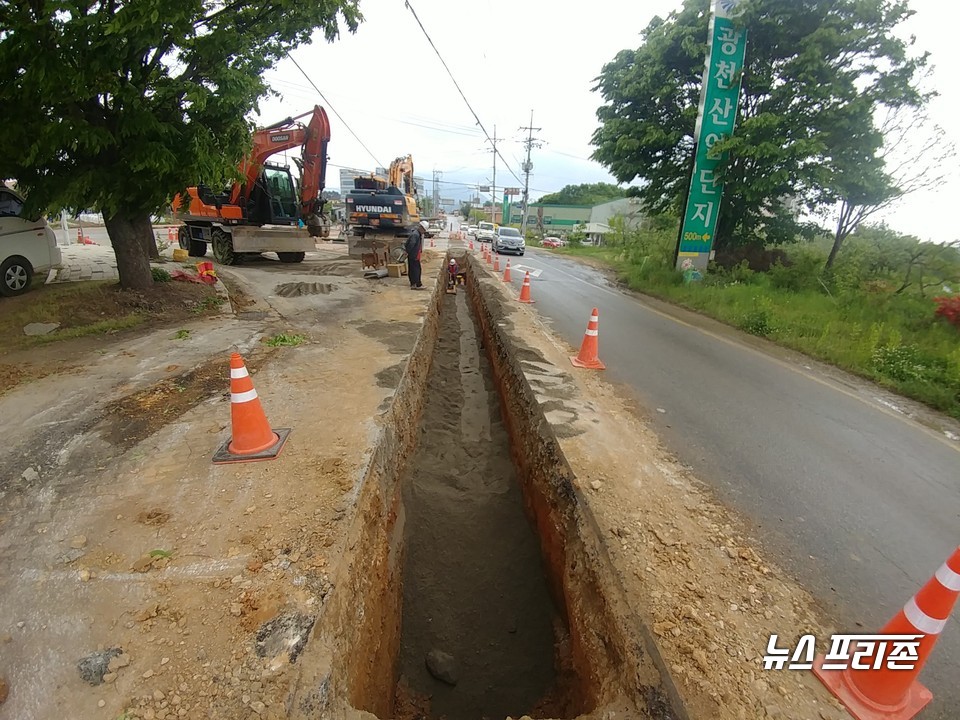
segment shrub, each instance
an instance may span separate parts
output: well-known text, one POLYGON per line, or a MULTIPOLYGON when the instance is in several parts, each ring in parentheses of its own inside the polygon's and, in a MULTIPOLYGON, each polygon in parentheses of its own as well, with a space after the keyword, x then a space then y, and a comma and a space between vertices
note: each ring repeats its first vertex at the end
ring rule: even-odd
POLYGON ((820 287, 820 263, 817 257, 810 254, 802 254, 790 265, 785 265, 779 262, 775 263, 767 272, 772 288, 796 292, 807 290, 812 290, 820 287))
POLYGON ((935 313, 935 317, 942 317, 959 330, 960 330, 960 295, 953 295, 955 296, 933 298, 937 307, 935 313))
POLYGON ((881 374, 891 379, 903 382, 914 380, 922 380, 927 372, 919 348, 914 345, 895 344, 878 347, 873 353, 872 362, 875 369, 881 374))
POLYGON ((754 298, 754 307, 740 318, 738 325, 744 331, 754 335, 762 336, 766 336, 770 334, 774 331, 771 309, 768 303, 759 298, 754 298))
POLYGON ((151 267, 151 274, 154 282, 170 282, 172 278, 170 274, 166 269, 157 267, 151 267))

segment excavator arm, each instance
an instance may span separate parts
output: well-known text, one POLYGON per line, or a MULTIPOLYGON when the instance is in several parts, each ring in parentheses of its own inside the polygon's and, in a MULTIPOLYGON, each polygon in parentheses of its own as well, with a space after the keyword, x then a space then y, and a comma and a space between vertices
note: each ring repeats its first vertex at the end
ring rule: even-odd
POLYGON ((401 189, 405 195, 416 195, 416 190, 414 180, 414 168, 411 154, 405 157, 398 157, 391 163, 388 174, 388 182, 390 186, 394 186, 401 189))
POLYGON ((321 197, 325 182, 327 147, 331 136, 330 125, 326 112, 322 107, 316 105, 311 112, 285 120, 255 132, 253 138, 253 148, 240 167, 243 182, 235 184, 231 191, 230 204, 237 205, 246 203, 267 159, 275 153, 298 147, 302 148, 300 211, 305 223, 312 228, 321 224, 320 218, 324 202, 321 197), (297 121, 309 115, 311 119, 306 126, 297 121))

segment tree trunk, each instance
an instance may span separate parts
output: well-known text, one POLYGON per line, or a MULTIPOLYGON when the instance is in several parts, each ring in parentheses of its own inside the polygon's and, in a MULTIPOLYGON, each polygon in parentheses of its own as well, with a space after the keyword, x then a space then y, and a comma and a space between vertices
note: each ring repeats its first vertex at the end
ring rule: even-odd
POLYGON ((824 269, 829 270, 832 266, 847 235, 842 234, 840 229, 838 227, 831 250, 825 264, 824 269))
POLYGON ((150 216, 148 216, 137 217, 134 222, 139 236, 143 238, 148 256, 151 260, 160 260, 159 251, 150 216))
MULTIPOLYGON (((121 211, 109 218, 105 218, 105 225, 115 252, 121 288, 133 290, 144 290, 150 288, 153 283, 149 259, 147 240, 143 236, 143 227, 151 228, 149 214, 128 213, 121 211)), ((148 234, 152 237, 152 231, 148 234)))

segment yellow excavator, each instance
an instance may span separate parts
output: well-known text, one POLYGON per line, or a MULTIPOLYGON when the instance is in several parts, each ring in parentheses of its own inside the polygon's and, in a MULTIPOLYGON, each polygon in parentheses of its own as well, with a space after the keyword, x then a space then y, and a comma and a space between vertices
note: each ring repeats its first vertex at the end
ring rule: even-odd
POLYGON ((348 247, 351 255, 360 256, 367 253, 383 250, 388 252, 401 245, 411 230, 420 220, 419 200, 414 179, 414 167, 411 155, 395 159, 390 165, 386 178, 373 174, 355 179, 355 187, 345 198, 348 229, 348 247))

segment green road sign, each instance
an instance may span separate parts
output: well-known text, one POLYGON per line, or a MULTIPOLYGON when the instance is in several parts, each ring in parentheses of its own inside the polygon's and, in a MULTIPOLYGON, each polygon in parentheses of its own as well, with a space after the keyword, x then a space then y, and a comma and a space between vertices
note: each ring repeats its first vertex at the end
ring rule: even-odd
POLYGON ((710 41, 702 84, 700 104, 695 134, 696 141, 694 166, 679 238, 678 269, 691 266, 702 270, 706 268, 715 236, 723 189, 716 177, 716 170, 723 158, 710 150, 717 143, 733 134, 737 113, 746 42, 746 29, 736 27, 732 17, 740 0, 714 0, 708 35, 710 41))

